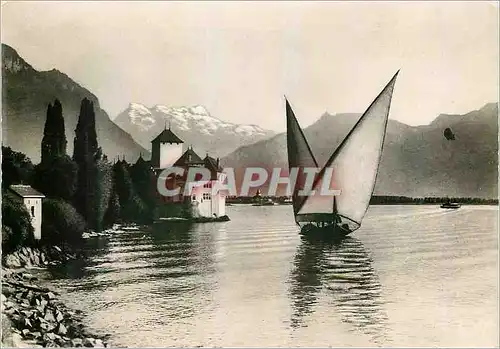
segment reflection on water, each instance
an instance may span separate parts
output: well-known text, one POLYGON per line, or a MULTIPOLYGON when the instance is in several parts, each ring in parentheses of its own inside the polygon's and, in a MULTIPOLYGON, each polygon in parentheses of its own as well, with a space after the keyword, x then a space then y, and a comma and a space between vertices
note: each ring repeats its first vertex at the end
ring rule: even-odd
POLYGON ((62 265, 50 266, 48 270, 52 277, 56 279, 78 279, 92 275, 92 265, 95 265, 94 259, 97 259, 107 253, 109 249, 109 241, 106 239, 87 239, 85 243, 78 259, 68 261, 62 265))
MULTIPOLYGON (((184 223, 172 223, 164 222, 141 228, 141 230, 123 230, 109 238, 88 239, 85 247, 84 258, 72 261, 61 267, 54 268, 49 270, 53 278, 61 280, 70 278, 72 282, 65 288, 70 292, 88 292, 89 297, 95 296, 93 302, 101 308, 122 307, 128 301, 139 302, 144 306, 154 305, 158 311, 157 325, 169 319, 179 319, 196 315, 196 311, 203 308, 202 303, 206 305, 212 291, 213 278, 208 275, 214 272, 214 245, 213 236, 210 232, 200 231, 207 226, 184 223), (157 300, 163 298, 171 301, 158 304, 157 300), (150 298, 143 298, 145 293, 150 298)), ((125 312, 126 317, 139 315, 125 312)))
POLYGON ((324 251, 326 246, 320 243, 312 243, 305 240, 299 247, 294 262, 295 267, 292 271, 291 276, 291 284, 292 286, 290 290, 293 303, 293 312, 291 322, 292 327, 300 327, 303 323, 302 321, 304 316, 313 312, 313 307, 317 302, 318 294, 321 290, 322 286, 321 280, 322 266, 324 263, 324 251))
POLYGON ((312 314, 321 294, 324 293, 328 303, 332 304, 332 312, 338 313, 342 321, 372 336, 374 341, 383 334, 383 329, 386 318, 381 299, 381 286, 372 264, 372 260, 361 242, 355 238, 349 237, 338 243, 312 242, 304 240, 298 249, 294 262, 294 268, 291 274, 291 295, 293 306, 291 323, 293 327, 307 326, 304 319, 307 315, 312 314))
POLYGON ((86 324, 96 333, 110 334, 112 346, 125 347, 249 347, 328 347, 409 346, 428 347, 488 347, 497 342, 498 322, 498 259, 498 208, 465 207, 453 212, 446 212, 438 207, 396 206, 377 206, 370 209, 361 229, 340 244, 321 244, 301 241, 290 206, 258 207, 233 205, 230 209, 231 222, 199 224, 164 223, 135 230, 119 230, 107 237, 91 238, 86 241, 86 258, 50 270, 53 278, 47 285, 60 293, 62 300, 83 311, 86 324))

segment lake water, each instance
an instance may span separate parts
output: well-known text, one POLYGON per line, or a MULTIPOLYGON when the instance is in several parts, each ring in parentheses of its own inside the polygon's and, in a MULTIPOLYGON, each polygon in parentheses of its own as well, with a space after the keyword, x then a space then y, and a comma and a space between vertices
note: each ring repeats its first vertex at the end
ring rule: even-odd
POLYGON ((456 210, 443 210, 436 206, 371 206, 361 228, 340 245, 312 245, 301 241, 294 223, 291 206, 258 207, 248 206, 227 207, 231 222, 191 225, 159 224, 150 229, 121 232, 109 237, 88 240, 90 255, 86 260, 70 264, 63 270, 53 271, 51 285, 56 287, 71 306, 85 312, 87 324, 99 332, 111 334, 111 345, 148 347, 177 346, 255 346, 306 346, 310 347, 383 346, 498 346, 498 208, 491 206, 469 206, 456 210))

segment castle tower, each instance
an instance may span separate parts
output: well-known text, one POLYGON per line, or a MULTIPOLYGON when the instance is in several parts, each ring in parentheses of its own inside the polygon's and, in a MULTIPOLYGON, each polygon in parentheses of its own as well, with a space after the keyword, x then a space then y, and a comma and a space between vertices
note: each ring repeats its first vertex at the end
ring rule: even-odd
POLYGON ((166 126, 165 129, 155 138, 151 141, 152 145, 152 151, 151 164, 155 170, 159 170, 164 169, 171 166, 182 156, 183 152, 183 141, 171 131, 170 126, 167 130, 166 126))

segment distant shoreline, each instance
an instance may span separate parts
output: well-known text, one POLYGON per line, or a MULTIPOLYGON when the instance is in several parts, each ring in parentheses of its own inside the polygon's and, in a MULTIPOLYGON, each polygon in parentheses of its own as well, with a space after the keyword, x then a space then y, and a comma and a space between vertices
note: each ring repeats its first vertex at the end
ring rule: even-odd
POLYGON ((421 205, 439 205, 446 202, 451 202, 458 203, 464 205, 498 205, 498 199, 486 199, 482 198, 462 197, 424 197, 416 198, 401 196, 372 196, 370 203, 372 205, 385 205, 398 204, 421 205))
MULTIPOLYGON (((371 196, 370 205, 440 205, 443 203, 448 201, 458 203, 464 205, 498 205, 498 199, 491 199, 467 197, 425 197, 415 198, 403 196, 371 196)), ((252 204, 263 199, 272 201, 279 204, 284 204, 287 199, 291 200, 285 196, 279 197, 265 196, 267 197, 238 197, 226 198, 226 204, 252 204)))
MULTIPOLYGON (((388 203, 370 203, 370 206, 390 206, 394 205, 394 206, 399 205, 403 205, 422 206, 434 206, 442 204, 440 203, 425 203, 407 202, 403 203, 399 202, 393 203, 386 202, 388 203)), ((466 203, 456 202, 464 206, 498 206, 498 203, 466 203)), ((452 201, 455 202, 457 201, 452 201)))

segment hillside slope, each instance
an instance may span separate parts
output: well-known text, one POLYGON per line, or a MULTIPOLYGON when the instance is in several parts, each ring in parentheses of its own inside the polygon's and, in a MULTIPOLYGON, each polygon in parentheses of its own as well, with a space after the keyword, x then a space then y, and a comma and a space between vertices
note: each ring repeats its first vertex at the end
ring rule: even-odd
POLYGON ((2 44, 2 83, 3 87, 2 106, 2 130, 3 144, 11 147, 26 154, 36 163, 40 161, 40 147, 46 115, 47 105, 57 98, 61 101, 65 123, 66 135, 68 142, 68 154, 72 155, 74 133, 79 113, 81 100, 86 97, 94 102, 96 117, 96 125, 98 140, 105 154, 110 158, 124 155, 127 160, 135 162, 141 152, 147 156, 148 152, 134 141, 132 137, 111 121, 105 111, 100 108, 97 97, 63 73, 55 69, 48 71, 37 71, 22 58, 8 45, 2 44))
MULTIPOLYGON (((469 196, 491 198, 497 198, 498 158, 498 103, 490 103, 478 110, 462 115, 440 115, 429 125, 412 127, 394 120, 389 120, 379 173, 374 194, 383 195, 432 196, 469 196), (445 127, 450 127, 456 135, 456 141, 447 141, 443 135, 445 127)), ((262 166, 269 169, 274 167, 287 168, 286 135, 283 133, 264 141, 240 148, 221 160, 224 166, 235 167, 240 175, 243 168, 251 166, 262 166)), ((304 130, 306 136, 316 157, 322 166, 328 158, 360 116, 360 114, 342 114, 334 115, 324 114, 319 120, 304 130)))

